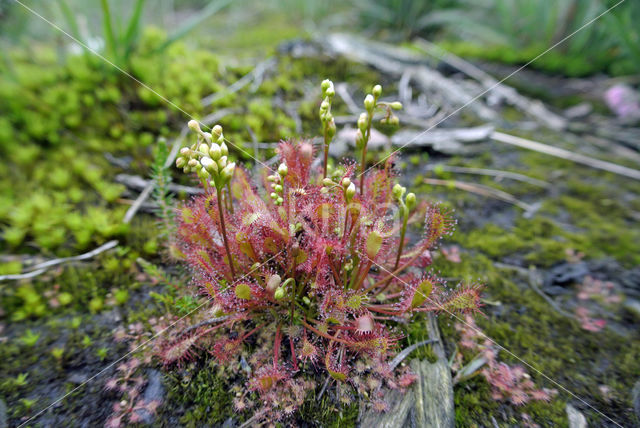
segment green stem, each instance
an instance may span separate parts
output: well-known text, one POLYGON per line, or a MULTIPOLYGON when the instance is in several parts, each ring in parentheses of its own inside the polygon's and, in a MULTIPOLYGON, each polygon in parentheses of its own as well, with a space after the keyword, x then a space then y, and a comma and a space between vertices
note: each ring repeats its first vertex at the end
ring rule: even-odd
POLYGON ((368 118, 367 129, 364 138, 364 143, 362 153, 361 165, 360 182, 360 193, 362 196, 364 189, 364 178, 366 162, 366 157, 368 142, 370 138, 371 132, 372 120, 372 116, 373 112, 368 114, 368 118))
POLYGON ((329 144, 327 132, 327 128, 325 125, 324 130, 324 150, 323 179, 327 177, 328 158, 329 144))
POLYGON ((228 261, 232 277, 235 277, 235 273, 233 265, 233 261, 227 239, 226 227, 224 217, 224 212, 222 204, 222 193, 220 188, 216 186, 218 207, 221 225, 223 240, 228 259, 228 261))

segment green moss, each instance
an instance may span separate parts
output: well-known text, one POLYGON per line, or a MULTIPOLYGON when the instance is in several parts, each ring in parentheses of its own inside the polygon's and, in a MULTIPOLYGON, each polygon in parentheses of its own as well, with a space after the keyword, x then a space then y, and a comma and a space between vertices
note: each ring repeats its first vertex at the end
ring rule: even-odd
MULTIPOLYGON (((197 370, 191 370, 184 373, 180 372, 166 372, 165 379, 168 390, 168 404, 162 408, 162 412, 168 412, 171 407, 178 406, 185 406, 184 414, 180 418, 180 424, 189 427, 201 426, 205 424, 221 424, 231 416, 240 422, 245 419, 234 411, 232 402, 234 395, 230 390, 212 359, 210 363, 197 370)), ((170 412, 166 416, 173 416, 170 412)))

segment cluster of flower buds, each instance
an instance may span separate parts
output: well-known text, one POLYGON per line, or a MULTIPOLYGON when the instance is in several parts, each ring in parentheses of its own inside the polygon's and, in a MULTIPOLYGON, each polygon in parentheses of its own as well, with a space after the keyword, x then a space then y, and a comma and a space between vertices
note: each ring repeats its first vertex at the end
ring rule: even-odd
POLYGON ((349 177, 345 177, 341 179, 339 183, 328 177, 323 179, 322 184, 321 192, 326 193, 331 189, 338 187, 342 189, 344 197, 347 203, 351 202, 356 192, 356 188, 354 184, 349 177))
POLYGON ((335 89, 332 81, 325 79, 321 85, 323 99, 320 106, 319 115, 323 126, 324 142, 327 147, 330 144, 331 140, 336 134, 336 127, 334 118, 331 112, 331 106, 332 100, 335 95, 335 89))
POLYGON ((380 122, 384 124, 396 125, 400 124, 398 118, 393 114, 393 110, 398 110, 402 109, 402 105, 399 101, 391 102, 381 102, 379 99, 382 93, 382 88, 379 84, 374 86, 371 93, 366 95, 364 102, 365 112, 361 113, 357 121, 356 146, 359 150, 365 147, 370 137, 371 122, 376 108, 384 108, 386 113, 380 122))
POLYGON ((205 185, 212 180, 216 188, 222 188, 229 182, 232 177, 235 170, 235 162, 228 162, 228 147, 225 145, 222 127, 219 125, 214 126, 211 133, 201 131, 198 121, 192 120, 188 123, 189 128, 198 135, 197 141, 190 147, 186 147, 182 148, 176 161, 176 166, 183 169, 185 173, 195 172, 205 185))
POLYGON ((401 211, 402 216, 404 217, 408 216, 409 211, 411 211, 416 205, 416 195, 413 193, 408 193, 405 198, 406 188, 399 184, 395 184, 392 190, 392 193, 395 200, 398 201, 401 211))
POLYGON ((288 173, 288 169, 285 163, 281 163, 278 168, 276 173, 267 177, 267 179, 271 184, 272 191, 270 196, 273 200, 275 205, 280 205, 284 202, 283 195, 283 187, 284 179, 288 173))

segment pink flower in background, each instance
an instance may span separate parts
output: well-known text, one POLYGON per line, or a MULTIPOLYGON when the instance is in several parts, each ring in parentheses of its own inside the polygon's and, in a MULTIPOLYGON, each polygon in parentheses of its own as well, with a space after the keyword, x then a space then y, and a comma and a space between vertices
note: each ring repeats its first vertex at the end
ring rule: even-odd
POLYGON ((611 111, 620 118, 626 120, 636 120, 640 119, 640 97, 637 91, 627 85, 619 84, 613 86, 605 92, 604 97, 605 102, 611 111))

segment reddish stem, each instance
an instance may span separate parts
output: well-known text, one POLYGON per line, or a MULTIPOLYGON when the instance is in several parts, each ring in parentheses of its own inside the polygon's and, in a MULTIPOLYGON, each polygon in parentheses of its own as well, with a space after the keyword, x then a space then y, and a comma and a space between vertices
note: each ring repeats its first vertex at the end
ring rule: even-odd
POLYGON ((292 337, 289 337, 290 346, 291 352, 291 357, 294 371, 298 371, 297 358, 295 352, 294 342, 292 337))
POLYGON ((316 334, 327 339, 348 345, 350 345, 348 341, 342 339, 338 339, 338 338, 322 332, 309 324, 304 320, 301 320, 301 323, 308 329, 312 331, 316 334))
POLYGON ((281 327, 282 326, 278 325, 275 337, 274 350, 274 360, 273 365, 275 370, 277 367, 277 362, 279 358, 279 350, 281 343, 281 327))

